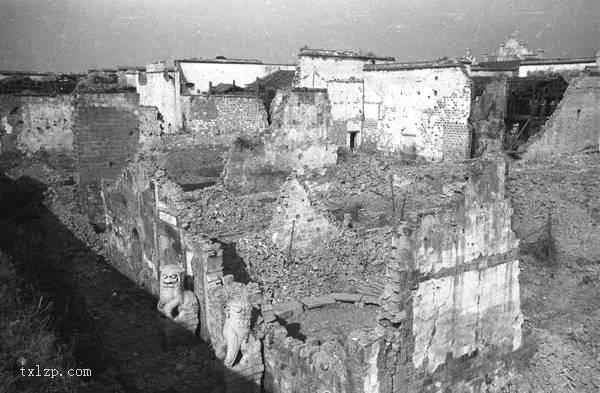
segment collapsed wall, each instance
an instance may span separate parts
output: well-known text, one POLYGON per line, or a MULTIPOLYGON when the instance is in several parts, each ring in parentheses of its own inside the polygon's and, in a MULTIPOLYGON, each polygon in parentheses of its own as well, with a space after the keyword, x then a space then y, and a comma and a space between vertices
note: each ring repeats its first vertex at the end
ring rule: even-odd
POLYGON ((266 112, 261 100, 257 97, 226 95, 201 95, 182 97, 182 106, 184 121, 184 132, 166 136, 161 142, 159 149, 161 153, 160 163, 179 184, 185 185, 186 188, 203 187, 219 182, 231 147, 238 138, 252 138, 264 132, 268 126, 266 112))
POLYGON ((524 147, 526 151, 523 158, 543 158, 544 156, 572 154, 586 150, 598 150, 600 146, 600 132, 598 126, 600 122, 600 113, 597 109, 600 105, 600 74, 597 70, 584 73, 572 81, 568 87, 563 98, 550 119, 546 123, 537 135, 532 138, 524 147))
POLYGON ((234 144, 227 163, 224 181, 229 189, 242 193, 253 193, 263 191, 272 191, 279 188, 288 175, 294 171, 301 174, 333 165, 337 162, 337 146, 332 140, 330 106, 329 98, 326 89, 317 89, 297 88, 290 91, 278 90, 271 106, 271 124, 268 133, 256 138, 242 138, 234 144))
POLYGON ((301 391, 422 392, 464 391, 499 392, 508 386, 517 349, 521 346, 521 316, 520 312, 517 251, 518 242, 510 228, 512 210, 504 192, 506 164, 491 162, 477 162, 469 167, 467 181, 461 189, 462 198, 456 199, 449 206, 412 216, 394 229, 393 240, 383 253, 388 257, 384 293, 375 301, 366 294, 332 292, 273 306, 273 312, 279 319, 265 339, 265 386, 275 392, 301 391))
POLYGON ((508 91, 507 78, 504 76, 496 77, 472 77, 473 93, 473 100, 471 106, 471 122, 473 129, 471 145, 471 157, 478 157, 485 153, 501 151, 503 142, 507 104, 507 97, 508 91))
POLYGON ((0 96, 0 154, 26 154, 35 153, 43 150, 51 154, 64 154, 68 156, 74 156, 72 120, 73 110, 73 95, 44 96, 22 95, 4 95, 0 96))

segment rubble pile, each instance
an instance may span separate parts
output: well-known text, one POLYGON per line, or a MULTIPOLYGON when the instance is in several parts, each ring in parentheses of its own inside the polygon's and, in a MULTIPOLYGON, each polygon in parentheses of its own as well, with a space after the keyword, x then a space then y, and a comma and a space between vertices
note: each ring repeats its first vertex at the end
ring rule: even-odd
POLYGON ((456 163, 441 165, 424 163, 403 163, 379 154, 358 153, 349 157, 347 161, 329 169, 324 176, 311 175, 307 177, 306 184, 314 200, 322 200, 327 206, 329 210, 340 222, 344 214, 351 214, 357 227, 373 228, 391 224, 402 216, 409 219, 415 217, 420 212, 441 208, 450 204, 461 195, 468 167, 467 163, 456 163))
POLYGON ((193 232, 207 234, 213 237, 235 234, 260 232, 268 227, 276 199, 271 193, 256 194, 245 196, 237 196, 229 192, 222 185, 217 185, 204 189, 185 193, 184 200, 186 207, 182 212, 184 214, 183 219, 189 226, 185 228, 193 232))
POLYGON ((545 254, 554 257, 568 265, 582 267, 600 260, 600 244, 597 240, 600 236, 600 200, 598 196, 600 192, 600 156, 596 154, 566 157, 546 162, 516 162, 511 167, 509 181, 509 190, 513 203, 513 227, 525 250, 532 247, 545 254), (548 247, 552 248, 549 253, 548 247))
POLYGON ((272 295, 276 302, 297 299, 307 296, 317 296, 337 291, 360 293, 371 296, 378 296, 382 293, 385 270, 385 263, 391 240, 391 227, 376 231, 358 233, 351 230, 344 230, 340 236, 328 243, 321 253, 315 254, 308 252, 291 254, 276 247, 264 236, 244 237, 238 241, 236 250, 238 255, 244 260, 250 278, 261 285, 263 291, 272 295))

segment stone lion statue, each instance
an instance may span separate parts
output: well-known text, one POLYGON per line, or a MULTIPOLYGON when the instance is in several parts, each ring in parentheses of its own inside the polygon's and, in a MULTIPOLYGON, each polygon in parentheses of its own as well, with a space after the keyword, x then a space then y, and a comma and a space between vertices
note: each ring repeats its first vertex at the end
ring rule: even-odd
POLYGON ((199 301, 194 293, 183 288, 183 275, 184 269, 174 263, 160 267, 160 295, 157 307, 158 311, 165 316, 173 320, 178 324, 190 331, 191 333, 195 333, 198 323, 199 301))
POLYGON ((245 357, 255 354, 257 345, 260 346, 260 341, 252 334, 251 329, 252 305, 246 300, 238 298, 234 298, 227 303, 226 318, 223 329, 223 334, 225 343, 217 353, 217 357, 224 358, 223 362, 225 366, 232 367, 240 351, 242 352, 242 358, 241 362, 245 361, 245 357))

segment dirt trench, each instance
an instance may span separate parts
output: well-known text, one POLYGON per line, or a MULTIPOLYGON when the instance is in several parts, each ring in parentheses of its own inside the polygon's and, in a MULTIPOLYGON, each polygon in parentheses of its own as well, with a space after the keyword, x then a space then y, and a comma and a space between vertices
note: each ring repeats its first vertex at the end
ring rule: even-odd
MULTIPOLYGON (((116 272, 106 261, 108 257, 102 235, 95 233, 85 217, 76 212, 76 189, 71 172, 47 162, 29 161, 1 168, 6 175, 4 185, 12 186, 13 190, 3 197, 0 213, 0 230, 5 247, 26 251, 27 269, 34 271, 58 306, 55 315, 56 323, 62 342, 72 347, 76 363, 70 367, 91 369, 91 377, 82 379, 80 392, 106 393, 111 392, 178 393, 221 392, 219 372, 212 367, 214 354, 208 345, 199 341, 191 345, 177 345, 167 342, 164 332, 169 321, 160 317, 155 308, 157 300, 116 272)), ((40 365, 45 368, 57 365, 40 365)))

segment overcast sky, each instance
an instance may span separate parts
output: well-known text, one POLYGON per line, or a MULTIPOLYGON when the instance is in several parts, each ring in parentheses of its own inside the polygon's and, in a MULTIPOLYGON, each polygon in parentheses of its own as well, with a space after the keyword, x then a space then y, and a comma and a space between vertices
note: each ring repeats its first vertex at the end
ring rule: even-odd
POLYGON ((143 65, 149 62, 197 57, 212 58, 218 55, 234 58, 253 58, 268 62, 294 62, 299 48, 304 45, 317 48, 372 51, 380 55, 394 56, 399 61, 429 60, 445 56, 463 55, 468 47, 476 57, 494 51, 515 30, 520 30, 520 39, 534 49, 545 49, 547 58, 593 56, 600 47, 600 0, 291 0, 223 0, 217 1, 195 0, 0 0, 0 69, 52 71, 82 71, 92 68, 128 65, 143 65))

